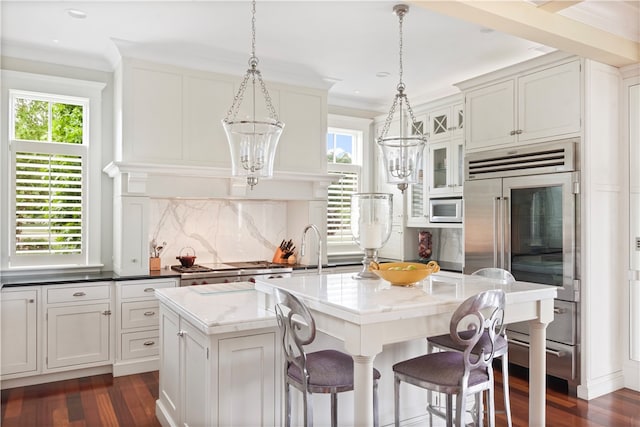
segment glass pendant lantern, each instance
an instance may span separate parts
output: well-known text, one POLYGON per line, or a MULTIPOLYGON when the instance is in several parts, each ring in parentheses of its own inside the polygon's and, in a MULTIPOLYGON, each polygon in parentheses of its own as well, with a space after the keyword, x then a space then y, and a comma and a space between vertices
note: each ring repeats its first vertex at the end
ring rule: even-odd
POLYGON ((393 6, 393 10, 399 19, 399 82, 397 86, 397 92, 377 142, 382 151, 384 168, 386 172, 386 182, 396 185, 403 192, 410 184, 419 183, 418 173, 422 159, 423 150, 427 141, 421 130, 413 127, 416 120, 414 114, 405 91, 406 87, 403 81, 403 66, 402 59, 403 37, 403 19, 408 11, 409 7, 403 4, 393 6), (387 135, 394 116, 398 109, 400 134, 393 136, 387 135), (411 134, 407 135, 409 127, 416 131, 411 134))
POLYGON ((252 0, 252 48, 249 66, 231 106, 222 122, 228 141, 232 162, 232 175, 238 177, 246 177, 247 183, 252 189, 258 182, 259 178, 271 178, 273 174, 273 165, 277 146, 285 124, 280 122, 261 74, 258 68, 259 61, 255 54, 255 23, 256 1, 252 0), (244 118, 237 118, 248 85, 251 89, 251 104, 249 115, 244 118), (256 114, 256 98, 259 94, 263 97, 269 117, 259 118, 256 114))

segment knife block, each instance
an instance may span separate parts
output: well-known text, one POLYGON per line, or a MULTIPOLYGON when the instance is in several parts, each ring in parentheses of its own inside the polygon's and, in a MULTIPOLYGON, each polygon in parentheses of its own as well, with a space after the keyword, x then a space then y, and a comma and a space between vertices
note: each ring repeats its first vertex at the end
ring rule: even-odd
POLYGON ((277 263, 281 264, 283 263, 287 263, 287 259, 283 258, 284 253, 283 252, 280 248, 277 248, 272 260, 273 263, 277 263))
POLYGON ((152 271, 157 271, 161 270, 161 261, 159 257, 150 257, 149 260, 149 270, 152 271))

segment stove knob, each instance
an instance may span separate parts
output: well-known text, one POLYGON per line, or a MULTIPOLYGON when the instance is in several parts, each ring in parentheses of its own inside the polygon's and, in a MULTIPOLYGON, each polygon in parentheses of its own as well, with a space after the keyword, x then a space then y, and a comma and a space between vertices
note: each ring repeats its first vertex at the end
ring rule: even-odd
POLYGON ((225 278, 224 283, 229 283, 229 281, 230 280, 226 279, 225 278))
POLYGON ((248 282, 255 283, 255 278, 250 278, 249 277, 248 282))
POLYGON ((203 280, 201 283, 201 285, 205 285, 208 284, 206 280, 203 280))
POLYGON ((192 286, 197 285, 199 284, 195 281, 194 280, 191 284, 192 286))

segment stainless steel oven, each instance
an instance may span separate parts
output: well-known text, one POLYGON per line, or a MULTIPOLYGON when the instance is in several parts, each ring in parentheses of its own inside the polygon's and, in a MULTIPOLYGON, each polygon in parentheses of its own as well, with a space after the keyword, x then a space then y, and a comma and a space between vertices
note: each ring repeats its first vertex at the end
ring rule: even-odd
POLYGON ((255 282, 256 276, 266 276, 270 278, 285 277, 290 277, 293 270, 290 266, 263 261, 250 261, 248 262, 233 262, 227 263, 195 265, 191 267, 183 267, 179 265, 171 266, 172 269, 181 273, 180 286, 187 286, 211 284, 237 282, 255 282))
MULTIPOLYGON (((496 150, 469 154, 465 160, 465 175, 464 194, 465 224, 464 231, 465 251, 464 272, 468 274, 482 267, 499 267, 509 270, 517 280, 557 286, 558 292, 554 310, 554 319, 547 329, 547 373, 568 381, 570 393, 575 394, 579 380, 580 335, 579 330, 580 289, 579 284, 579 178, 577 153, 578 141, 574 139, 504 150, 496 150)), ((507 325, 510 342, 509 355, 510 362, 528 367, 529 323, 507 325)))

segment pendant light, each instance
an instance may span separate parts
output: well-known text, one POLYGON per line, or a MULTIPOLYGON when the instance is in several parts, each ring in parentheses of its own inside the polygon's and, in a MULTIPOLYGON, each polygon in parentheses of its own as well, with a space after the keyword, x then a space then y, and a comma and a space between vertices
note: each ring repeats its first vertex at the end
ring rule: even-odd
POLYGON ((388 183, 395 184, 403 193, 409 184, 418 183, 418 172, 422 158, 423 149, 427 141, 421 130, 413 125, 416 121, 406 93, 403 78, 402 50, 403 46, 403 19, 409 9, 408 5, 398 4, 393 7, 393 12, 399 17, 399 82, 397 86, 397 92, 381 132, 377 140, 382 152, 388 183), (389 129, 394 117, 396 110, 398 110, 400 135, 396 136, 388 136, 389 129), (408 128, 415 130, 410 135, 406 135, 408 128))
POLYGON ((270 178, 273 174, 273 166, 277 145, 285 124, 280 122, 258 67, 259 61, 255 54, 256 36, 255 21, 256 1, 252 0, 252 28, 251 55, 248 62, 249 67, 234 98, 231 106, 222 122, 227 138, 232 159, 232 176, 246 177, 247 183, 252 189, 258 182, 258 178, 270 178), (261 118, 256 118, 256 96, 261 94, 264 100, 269 117, 261 118), (241 119, 237 118, 248 84, 251 89, 252 102, 250 107, 242 110, 246 117, 241 119))

